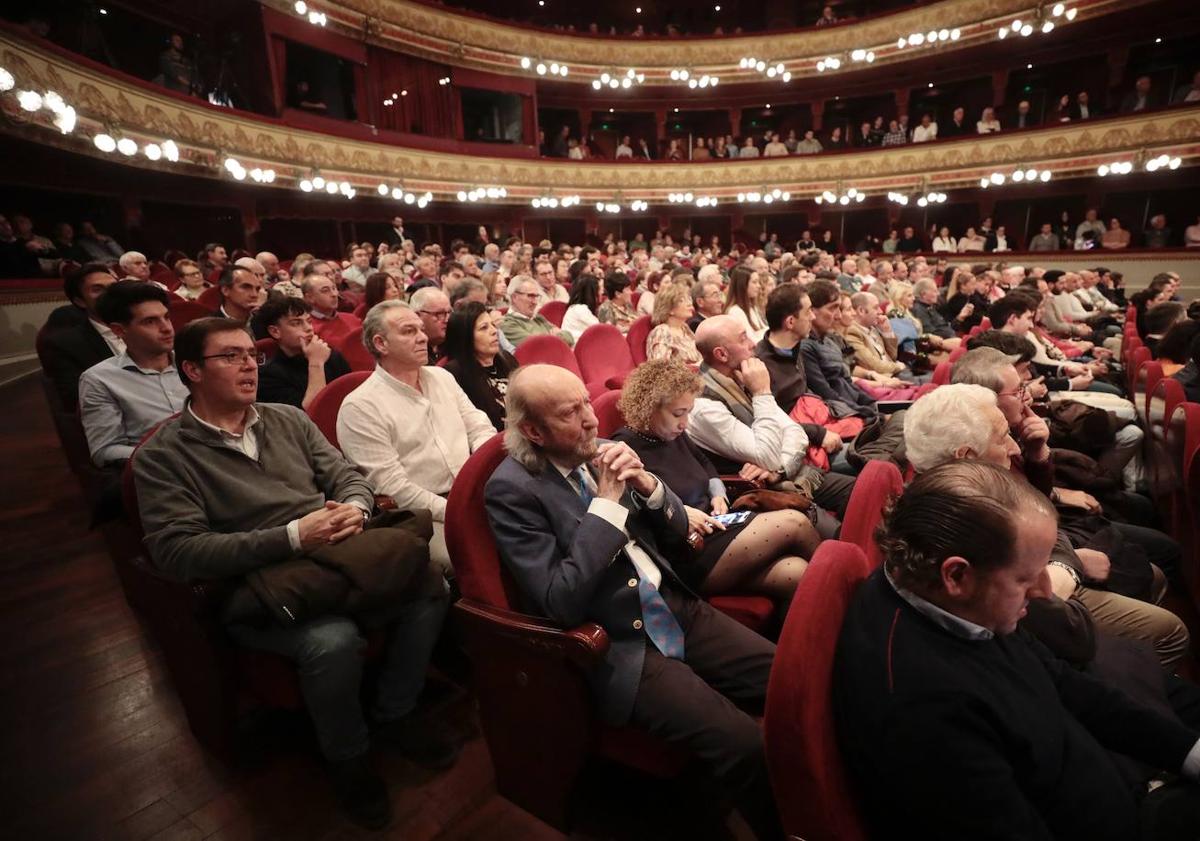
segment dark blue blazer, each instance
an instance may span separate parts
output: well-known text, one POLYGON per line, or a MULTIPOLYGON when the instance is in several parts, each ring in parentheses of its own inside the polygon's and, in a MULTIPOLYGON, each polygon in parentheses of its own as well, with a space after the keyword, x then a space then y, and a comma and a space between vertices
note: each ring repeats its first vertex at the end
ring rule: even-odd
POLYGON ((588 675, 605 720, 618 725, 629 720, 642 670, 646 638, 642 626, 637 572, 623 549, 629 538, 637 542, 663 571, 663 583, 688 591, 663 553, 682 548, 689 528, 681 499, 663 484, 664 504, 658 511, 642 507, 639 496, 627 490, 620 503, 630 511, 626 524, 628 537, 601 517, 589 514, 577 492, 550 463, 536 475, 509 456, 502 462, 485 486, 485 508, 503 561, 514 576, 527 602, 527 609, 570 628, 591 620, 607 631, 611 643, 603 665, 588 675))

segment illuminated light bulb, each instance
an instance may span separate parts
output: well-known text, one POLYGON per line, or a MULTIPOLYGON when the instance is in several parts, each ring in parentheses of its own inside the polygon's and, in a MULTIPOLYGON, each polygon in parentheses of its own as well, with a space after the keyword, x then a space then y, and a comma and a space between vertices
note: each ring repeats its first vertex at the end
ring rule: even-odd
POLYGON ((467 195, 465 191, 457 191, 457 199, 461 202, 465 202, 467 199, 467 195))
POLYGON ((866 196, 862 193, 859 193, 855 198, 856 202, 860 203, 865 200, 866 196))
POLYGON ((950 34, 949 29, 940 29, 937 34, 937 39, 942 42, 949 40, 950 34))
POLYGON ((676 69, 672 69, 669 74, 672 81, 679 81, 679 71, 676 69))
POLYGON ((685 69, 679 70, 679 76, 680 80, 688 80, 690 75, 689 71, 685 69))
POLYGON ((773 78, 778 74, 774 66, 770 67, 767 71, 767 75, 769 78, 773 78))
POLYGON ((294 9, 297 14, 301 16, 306 15, 308 10, 306 2, 303 0, 298 0, 294 5, 294 9))
POLYGON ((1006 179, 1002 173, 995 172, 990 175, 990 179, 993 184, 1000 185, 1004 184, 1006 179))
POLYGON ((766 66, 765 61, 760 60, 755 63, 755 69, 759 72, 763 72, 766 66))
POLYGON ((917 202, 919 207, 926 207, 928 204, 928 199, 925 197, 920 197, 917 202))
MULTIPOLYGON (((636 78, 639 85, 640 84, 644 83, 645 78, 644 74, 639 73, 636 78)), ((716 83, 716 77, 714 77, 713 85, 717 84, 716 83)))
POLYGON ((549 66, 550 73, 553 75, 557 75, 559 71, 559 66, 557 62, 552 62, 549 66))
POLYGON ((326 181, 323 177, 318 175, 312 178, 312 184, 315 189, 320 190, 325 189, 326 185, 326 181))
MULTIPOLYGON (((715 87, 719 82, 719 77, 713 75, 710 80, 710 86, 715 87)), ((790 78, 790 73, 789 76, 790 78)))
POLYGON ((851 56, 852 61, 861 61, 865 59, 866 53, 864 49, 859 48, 852 51, 851 56))
POLYGON ((240 168, 232 173, 232 174, 235 179, 240 181, 245 179, 247 174, 245 169, 240 168))
POLYGON ((535 70, 538 75, 545 75, 547 71, 547 66, 543 63, 540 62, 536 65, 535 70))
POLYGON ((688 80, 688 87, 692 89, 696 88, 699 82, 694 78, 688 80))
POLYGON ((52 91, 48 91, 42 97, 42 105, 55 114, 61 113, 66 108, 66 104, 60 95, 56 92, 52 91))
MULTIPOLYGON (((789 202, 791 198, 790 192, 784 191, 781 197, 782 201, 789 202)), ((715 205, 715 199, 714 202, 715 205)))
POLYGON ((822 195, 823 195, 827 202, 832 202, 836 200, 835 194, 830 191, 824 191, 822 195))
POLYGON ((633 69, 629 69, 626 74, 626 77, 632 79, 636 78, 636 71, 633 69))
POLYGON ((1077 9, 1073 8, 1065 12, 1065 16, 1068 21, 1072 21, 1076 18, 1077 14, 1077 9))
POLYGON ((77 119, 77 115, 74 107, 67 105, 54 117, 54 123, 64 135, 72 132, 76 125, 77 119))
POLYGON ((1002 27, 997 34, 1000 39, 1005 39, 1009 33, 1009 29, 1006 27, 1002 27))
POLYGON ((957 28, 953 28, 950 33, 950 37, 951 41, 956 41, 960 39, 961 35, 961 30, 957 28))
POLYGON ((983 176, 980 180, 980 184, 981 188, 986 189, 990 186, 990 180, 983 176))
POLYGON ((313 191, 313 182, 307 179, 304 179, 299 183, 299 187, 302 191, 307 193, 313 191))
POLYGON ((615 79, 611 79, 608 83, 609 87, 614 89, 619 87, 619 82, 615 79))
POLYGON ((898 38, 897 45, 897 49, 902 49, 906 47, 908 42, 906 37, 902 36, 898 38))
POLYGON ((566 77, 568 74, 568 66, 564 64, 565 65, 560 65, 559 72, 559 76, 566 77))
POLYGON ((552 208, 557 208, 559 205, 559 201, 554 198, 550 198, 545 202, 552 208))
POLYGON ((1044 183, 1049 182, 1052 177, 1051 171, 1047 170, 1042 170, 1039 175, 1039 180, 1044 183))
POLYGON ((1105 164, 1101 164, 1097 169, 1097 175, 1101 177, 1107 176, 1110 172, 1110 167, 1105 164))
POLYGON ((740 203, 744 203, 746 199, 746 193, 737 193, 737 201, 740 203))
POLYGON ((403 197, 404 203, 410 205, 416 203, 416 198, 415 194, 411 193, 405 193, 403 197))
POLYGON ((380 183, 377 187, 377 191, 380 196, 385 196, 388 194, 389 190, 388 186, 384 183, 380 183))
POLYGON ((599 90, 602 86, 601 80, 593 80, 591 84, 594 90, 599 90))
POLYGON ((108 153, 115 151, 117 143, 109 134, 102 133, 97 135, 93 138, 93 142, 97 149, 103 152, 108 153))
POLYGON ((848 205, 850 202, 850 198, 848 195, 844 195, 838 198, 838 203, 842 205, 848 205))
POLYGON ((909 42, 914 46, 919 46, 923 44, 925 40, 925 36, 921 33, 915 33, 909 36, 909 42))
POLYGON ((1031 168, 1026 170, 1024 174, 1027 181, 1031 181, 1035 180, 1038 176, 1038 170, 1035 168, 1031 168))
POLYGON ((820 204, 822 204, 824 200, 822 196, 819 195, 814 198, 815 203, 820 204))
POLYGON ((1021 28, 1020 33, 1023 37, 1027 37, 1032 34, 1033 28, 1031 24, 1026 24, 1021 28))
POLYGON ((785 71, 782 75, 782 81, 786 82, 790 82, 792 75, 789 71, 785 71))
POLYGON ((177 162, 179 159, 179 151, 176 143, 172 140, 166 140, 161 145, 164 157, 171 162, 177 162))
POLYGON ((0 68, 0 92, 6 92, 12 90, 15 85, 15 80, 11 72, 4 68, 0 68))
POLYGON ((1012 178, 1013 182, 1020 182, 1024 180, 1025 176, 1024 171, 1018 170, 1013 173, 1012 178))
POLYGON ((338 186, 336 182, 330 181, 325 183, 325 190, 328 194, 333 195, 338 192, 338 186))
POLYGON ((530 58, 526 57, 522 57, 520 60, 520 66, 524 69, 529 69, 532 63, 530 58))
POLYGON ((152 161, 158 161, 162 156, 162 149, 156 144, 151 143, 146 145, 143 149, 143 152, 148 159, 152 161))
POLYGON ((1172 170, 1176 170, 1180 167, 1182 162, 1180 157, 1174 157, 1170 159, 1168 164, 1168 168, 1172 170))
POLYGON ((819 60, 816 65, 816 69, 820 72, 823 72, 825 69, 825 60, 819 60))
POLYGON ((126 156, 133 156, 138 150, 136 142, 129 138, 122 138, 116 145, 117 151, 126 156))
POLYGON ((624 78, 626 79, 622 79, 620 83, 622 88, 627 89, 631 87, 632 81, 628 78, 624 78))
POLYGON ((1054 5, 1051 11, 1052 16, 1057 17, 1062 16, 1065 10, 1065 4, 1060 2, 1054 5))
POLYGON ((873 51, 868 51, 866 58, 867 63, 873 63, 875 59, 876 55, 873 51))
POLYGON ((34 112, 38 110, 42 107, 43 101, 42 96, 34 91, 22 91, 17 94, 17 99, 21 108, 27 111, 34 112))
POLYGON ((1010 27, 1012 31, 1017 32, 1021 30, 1023 23, 1021 19, 1017 18, 1018 19, 1014 19, 1010 27))
POLYGON ((1042 26, 1041 30, 1043 34, 1048 34, 1054 30, 1055 26, 1052 21, 1045 21, 1042 26))

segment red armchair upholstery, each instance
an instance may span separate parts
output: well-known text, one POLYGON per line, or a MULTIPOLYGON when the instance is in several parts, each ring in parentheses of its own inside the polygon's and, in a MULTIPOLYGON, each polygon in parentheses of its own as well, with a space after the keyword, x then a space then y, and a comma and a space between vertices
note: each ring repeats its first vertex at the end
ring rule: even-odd
MULTIPOLYGON (((1128 379, 1127 392, 1132 399, 1138 392, 1137 385, 1142 377, 1142 367, 1151 360, 1151 353, 1149 348, 1140 345, 1130 353, 1126 368, 1128 379)), ((1136 408, 1136 399, 1133 400, 1136 408)))
POLYGON ((778 644, 768 687, 764 719, 764 734, 767 763, 783 826, 788 836, 814 841, 866 841, 867 836, 861 821, 835 733, 831 690, 836 646, 845 613, 857 587, 870 574, 872 567, 858 547, 839 541, 826 541, 818 548, 795 593, 778 644))
POLYGON ((178 298, 178 302, 172 301, 168 309, 168 316, 172 323, 177 334, 186 324, 194 320, 211 316, 216 307, 206 307, 197 301, 188 301, 178 298))
POLYGON ((951 366, 961 358, 967 351, 966 343, 964 342, 958 347, 951 351, 947 359, 951 366))
POLYGON ((538 314, 542 315, 552 324, 556 327, 561 327, 564 316, 567 308, 566 304, 560 301, 549 301, 538 310, 538 314))
MULTIPOLYGON (((1157 361, 1151 361, 1144 364, 1144 381, 1142 385, 1144 396, 1144 413, 1143 422, 1149 425, 1150 406, 1152 396, 1159 383, 1163 378, 1163 368, 1161 363, 1157 361)), ((1138 403, 1135 402, 1135 410, 1138 403)))
POLYGON ((882 557, 874 538, 874 530, 882 518, 883 509, 891 498, 902 493, 904 488, 903 479, 898 468, 890 462, 872 459, 864 468, 858 477, 848 504, 840 535, 841 540, 859 546, 873 568, 881 563, 882 557))
POLYGON ((556 336, 540 335, 525 339, 517 347, 515 355, 520 365, 525 365, 541 363, 555 365, 569 370, 583 381, 583 377, 574 354, 569 346, 556 336))
POLYGON ((950 383, 953 365, 950 361, 942 361, 937 364, 934 370, 931 382, 936 385, 946 385, 950 383))
POLYGON ((200 295, 194 302, 204 307, 210 313, 218 309, 221 305, 221 299, 219 286, 214 285, 205 290, 200 295))
POLYGON ((256 349, 264 363, 271 361, 278 352, 279 348, 277 343, 273 338, 269 338, 260 339, 255 342, 256 349))
POLYGON ((1183 543, 1189 537, 1190 519, 1186 506, 1185 482, 1189 455, 1189 430, 1194 438, 1193 446, 1200 445, 1200 405, 1184 402, 1181 383, 1167 377, 1160 384, 1156 394, 1165 393, 1169 395, 1163 401, 1155 400, 1152 404, 1152 425, 1147 434, 1146 472, 1151 494, 1168 530, 1183 543), (1158 410, 1153 406, 1161 402, 1167 404, 1160 423, 1153 423, 1158 410))
POLYGON ((635 366, 626 339, 617 328, 609 324, 598 324, 586 329, 574 345, 574 352, 584 381, 591 391, 594 385, 600 385, 607 389, 620 388, 625 378, 635 366))
POLYGON ((373 372, 376 366, 376 360, 363 344, 362 337, 362 329, 360 325, 348 333, 338 345, 336 349, 342 354, 353 372, 373 372))
POLYGON ((621 395, 620 389, 602 393, 592 401, 592 407, 598 419, 598 437, 609 438, 624 424, 624 420, 617 406, 621 395))
POLYGON ((337 414, 344 399, 370 376, 370 372, 354 371, 336 379, 327 385, 314 397, 306 411, 309 416, 333 446, 340 449, 336 433, 337 414))
POLYGON ((627 343, 635 366, 647 360, 646 341, 652 328, 650 316, 642 316, 633 322, 627 335, 627 343))

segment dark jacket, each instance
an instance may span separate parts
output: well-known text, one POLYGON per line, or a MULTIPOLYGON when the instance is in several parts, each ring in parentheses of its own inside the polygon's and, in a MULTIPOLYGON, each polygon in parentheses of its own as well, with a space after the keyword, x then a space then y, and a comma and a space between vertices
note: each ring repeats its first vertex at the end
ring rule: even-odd
MULTIPOLYGON (((270 362, 260 368, 257 399, 261 403, 280 403, 302 408, 303 399, 308 387, 308 361, 302 353, 290 358, 280 350, 270 362)), ((329 358, 324 365, 324 376, 327 384, 344 375, 350 373, 350 367, 342 355, 336 350, 332 350, 329 358)))
POLYGON ((636 570, 622 549, 629 540, 637 541, 663 573, 663 587, 674 587, 689 593, 663 552, 681 547, 689 529, 681 499, 663 484, 665 502, 659 511, 643 507, 631 490, 627 490, 620 503, 630 511, 626 524, 627 535, 596 514, 589 514, 576 489, 550 464, 534 474, 509 456, 496 470, 485 487, 485 506, 502 560, 517 582, 528 610, 570 628, 591 620, 606 629, 611 643, 603 664, 587 676, 600 702, 601 715, 611 723, 625 723, 629 718, 641 679, 646 644, 636 570))
POLYGON ((77 412, 79 380, 84 371, 96 364, 113 356, 111 348, 88 320, 81 326, 54 331, 45 337, 42 344, 42 356, 45 374, 51 378, 59 395, 64 411, 77 412))
MULTIPOLYGON (((772 391, 777 403, 783 411, 790 414, 798 400, 805 395, 824 400, 834 418, 841 418, 856 414, 856 409, 839 400, 827 400, 809 392, 800 343, 789 351, 777 348, 765 337, 755 346, 755 353, 767 368, 770 374, 772 391)), ((826 430, 821 425, 802 423, 802 427, 807 435, 810 446, 820 446, 824 439, 826 430)))
POLYGON ((802 341, 800 348, 808 389, 814 394, 827 401, 839 401, 853 408, 857 415, 864 418, 874 418, 877 413, 874 400, 854 383, 839 347, 830 336, 822 339, 811 336, 802 341))
POLYGON ((507 379, 518 366, 517 360, 510 354, 501 350, 496 356, 495 363, 497 370, 505 379, 505 388, 499 393, 491 388, 486 374, 467 375, 457 361, 451 360, 444 365, 445 369, 450 372, 474 406, 485 413, 496 429, 503 430, 505 426, 504 396, 507 390, 507 379))
POLYGON ((1124 841, 1138 837, 1138 804, 1108 750, 1127 754, 1162 769, 1177 772, 1200 734, 1090 676, 1072 669, 1023 631, 982 640, 971 640, 940 627, 900 597, 878 568, 860 587, 847 612, 838 643, 833 680, 835 724, 847 765, 861 795, 868 824, 884 837, 935 839, 1088 839, 1092 841, 1124 841), (955 796, 930 800, 929 792, 955 787, 955 796), (954 786, 954 781, 970 778, 971 785, 954 786))

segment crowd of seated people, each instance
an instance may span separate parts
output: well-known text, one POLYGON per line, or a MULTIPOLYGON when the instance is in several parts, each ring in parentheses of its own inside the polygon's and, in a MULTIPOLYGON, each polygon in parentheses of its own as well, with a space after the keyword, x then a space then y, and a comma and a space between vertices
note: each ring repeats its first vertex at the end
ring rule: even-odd
MULTIPOLYGON (((599 248, 516 239, 416 246, 408 240, 346 250, 346 260, 297 255, 290 264, 209 245, 173 270, 137 258, 71 270, 65 281, 68 303, 48 323, 42 353, 64 409, 77 410, 97 466, 113 470, 132 457, 142 526, 151 561, 178 580, 224 579, 264 587, 276 565, 317 557, 322 563, 386 563, 388 611, 370 596, 335 599, 324 613, 283 624, 232 611, 225 628, 240 646, 271 651, 294 661, 319 744, 346 815, 367 827, 386 824, 391 809, 386 787, 369 759, 374 744, 436 769, 454 763, 462 737, 415 704, 456 576, 445 539, 447 496, 467 459, 502 432, 508 456, 484 491, 488 525, 528 609, 565 626, 593 620, 609 634, 604 666, 590 675, 598 715, 684 745, 729 792, 759 838, 781 838, 764 764, 761 729, 742 708, 761 706, 775 646, 704 600, 728 593, 758 593, 781 615, 822 541, 837 537, 857 481, 870 458, 912 466, 917 497, 975 518, 992 552, 972 575, 1009 567, 1001 547, 1027 546, 1004 617, 978 611, 1001 596, 971 596, 960 567, 971 538, 934 519, 912 533, 904 523, 919 513, 898 507, 882 547, 888 576, 870 580, 862 598, 904 604, 906 624, 939 609, 966 621, 940 621, 894 654, 906 669, 923 670, 911 645, 954 647, 937 633, 993 642, 977 663, 1033 657, 1053 675, 1082 669, 1088 683, 1041 728, 1148 760, 1155 772, 1198 774, 1180 735, 1200 722, 1137 724, 1172 735, 1169 751, 1116 739, 1074 706, 1095 691, 1117 712, 1136 702, 1170 709, 1195 687, 1171 677, 1165 688, 1148 687, 1141 677, 1169 675, 1188 656, 1185 624, 1164 605, 1183 593, 1181 546, 1168 535, 1147 495, 1144 432, 1121 366, 1127 307, 1143 338, 1194 400, 1200 387, 1200 304, 1178 300, 1179 276, 1162 273, 1127 299, 1121 277, 933 255, 887 253, 874 260, 809 248, 721 249, 665 236, 599 248), (568 351, 590 330, 630 333, 644 317, 646 362, 624 377, 618 407, 624 424, 597 442, 599 424, 579 377, 563 367, 519 363, 513 350, 533 336, 557 337, 568 351), (364 380, 345 397, 336 418, 336 450, 304 412, 322 390, 350 373, 352 355, 370 356, 364 380), (175 332, 171 310, 191 304, 170 291, 207 263, 220 300, 209 313, 175 332), (364 634, 382 628, 388 635, 382 674, 368 710, 362 709, 359 651, 364 634), (929 360, 953 355, 951 386, 934 386, 929 360), (929 529, 946 531, 946 542, 918 550, 929 529), (654 295, 650 316, 640 313, 634 297, 654 295), (976 497, 1009 501, 985 512, 976 497)), ((880 733, 869 745, 856 736, 843 743, 869 817, 893 810, 912 826, 922 825, 893 793, 872 785, 879 762, 899 762, 897 735, 879 715, 892 703, 879 691, 854 690, 837 726, 880 733)), ((1062 818, 1043 791, 1076 796, 1072 784, 1039 778, 1004 790, 1025 811, 1002 819, 1057 827, 1062 818)), ((918 705, 929 732, 979 733, 976 718, 918 705)), ((1014 691, 1029 703, 1056 692, 1055 682, 973 689, 1001 704, 1014 691)), ((876 616, 852 610, 844 645, 862 646, 876 616)), ((846 687, 871 678, 873 655, 838 668, 846 687)), ((979 754, 1011 776, 1026 769, 1002 749, 979 754)), ((971 757, 939 745, 947 769, 971 757)), ((947 673, 930 675, 931 689, 960 686, 947 673)))

